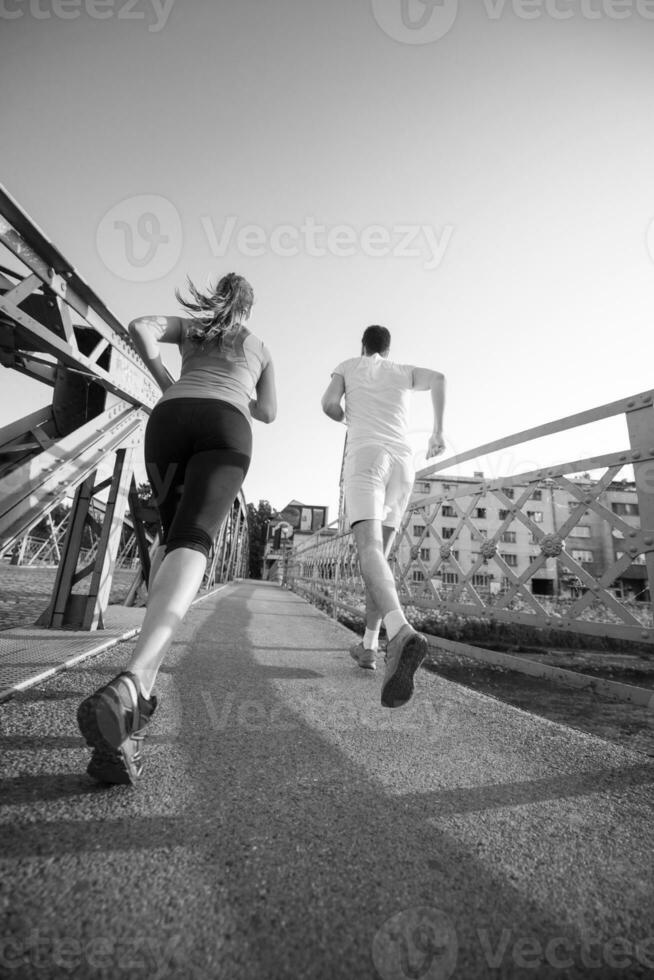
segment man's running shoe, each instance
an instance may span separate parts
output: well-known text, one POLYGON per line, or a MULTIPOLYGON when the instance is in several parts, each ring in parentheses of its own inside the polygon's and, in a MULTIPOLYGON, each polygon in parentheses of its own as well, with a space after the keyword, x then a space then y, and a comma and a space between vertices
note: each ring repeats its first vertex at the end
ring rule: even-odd
POLYGON ((146 727, 157 705, 157 697, 146 698, 140 693, 138 679, 131 672, 123 672, 82 702, 77 711, 78 726, 87 743, 94 749, 87 771, 90 776, 100 782, 115 784, 133 784, 141 775, 143 766, 141 749, 146 727))
POLYGON ((359 667, 371 670, 376 670, 376 651, 372 649, 366 649, 361 641, 350 648, 350 655, 357 663, 359 667))
POLYGON ((386 654, 386 667, 381 696, 381 702, 383 706, 391 708, 401 707, 410 700, 414 692, 414 674, 422 662, 428 650, 427 639, 407 624, 403 626, 393 639, 389 641, 386 654))

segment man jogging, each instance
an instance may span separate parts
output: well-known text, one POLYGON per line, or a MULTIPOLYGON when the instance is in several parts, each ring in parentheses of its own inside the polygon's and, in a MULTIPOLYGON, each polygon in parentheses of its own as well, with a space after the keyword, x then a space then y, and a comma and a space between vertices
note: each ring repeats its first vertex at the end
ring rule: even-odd
POLYGON ((361 571, 366 587, 366 629, 363 641, 351 653, 362 668, 374 669, 380 625, 383 619, 388 639, 385 674, 381 696, 382 705, 390 708, 399 707, 409 702, 414 690, 414 675, 427 653, 427 640, 409 625, 401 608, 387 556, 411 494, 414 477, 412 451, 407 438, 410 391, 431 391, 435 425, 427 446, 427 459, 439 455, 445 449, 442 432, 445 386, 445 375, 433 370, 394 363, 388 359, 391 337, 386 327, 374 325, 367 328, 362 336, 362 356, 344 361, 335 368, 322 400, 323 411, 332 419, 348 426, 343 480, 346 512, 356 543, 361 571))

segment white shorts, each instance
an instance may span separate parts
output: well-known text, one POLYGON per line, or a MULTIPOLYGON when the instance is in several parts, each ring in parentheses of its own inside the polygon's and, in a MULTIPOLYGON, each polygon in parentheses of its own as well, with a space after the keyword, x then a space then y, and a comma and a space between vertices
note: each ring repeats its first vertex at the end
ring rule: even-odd
POLYGON ((344 464, 344 492, 346 513, 350 526, 359 521, 369 519, 380 520, 384 526, 398 529, 411 494, 414 480, 414 467, 411 453, 368 445, 349 450, 344 464))

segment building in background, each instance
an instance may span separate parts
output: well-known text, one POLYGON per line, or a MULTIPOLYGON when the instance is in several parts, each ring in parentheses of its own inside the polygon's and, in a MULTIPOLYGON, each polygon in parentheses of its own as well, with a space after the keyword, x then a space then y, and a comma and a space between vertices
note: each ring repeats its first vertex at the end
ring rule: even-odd
MULTIPOLYGON (((493 538, 527 488, 526 483, 505 487, 501 492, 505 500, 492 490, 476 497, 484 473, 475 473, 474 477, 453 477, 442 475, 416 480, 411 504, 434 497, 443 497, 439 507, 429 506, 423 511, 412 511, 406 532, 398 543, 398 556, 401 564, 405 564, 411 551, 416 560, 411 572, 413 582, 423 581, 428 575, 438 590, 458 586, 461 572, 465 575, 482 556, 485 538, 493 538)), ((635 528, 640 528, 638 501, 635 484, 625 481, 612 483, 596 495, 596 484, 587 476, 569 480, 570 489, 558 486, 551 479, 531 485, 531 492, 520 509, 542 533, 562 537, 564 550, 595 579, 599 578, 628 548, 621 533, 601 513, 602 508, 635 528), (575 520, 566 534, 560 532, 574 512, 575 520)), ((505 526, 496 543, 496 552, 513 574, 520 576, 541 554, 540 537, 515 516, 505 526)), ((549 557, 528 581, 532 594, 574 598, 587 588, 558 557, 549 557)), ((645 556, 635 556, 630 566, 610 587, 618 597, 649 601, 645 556)), ((501 573, 495 559, 483 559, 472 580, 474 588, 494 594, 504 592, 512 585, 512 579, 501 573)))
POLYGON ((278 519, 269 523, 263 558, 262 579, 282 581, 288 552, 299 540, 327 528, 328 508, 324 506, 302 504, 296 500, 291 500, 281 512, 278 519))

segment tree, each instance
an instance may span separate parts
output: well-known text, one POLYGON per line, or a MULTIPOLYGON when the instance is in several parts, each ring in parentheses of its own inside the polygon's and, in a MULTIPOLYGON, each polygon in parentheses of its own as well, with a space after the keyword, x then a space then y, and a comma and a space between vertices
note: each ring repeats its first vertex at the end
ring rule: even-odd
POLYGON ((247 504, 248 527, 249 533, 249 578, 256 579, 261 579, 263 557, 269 522, 278 518, 278 513, 267 500, 260 500, 257 507, 251 503, 247 504))

